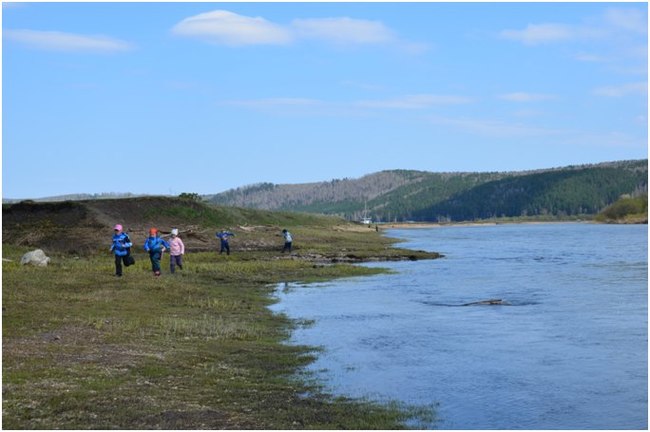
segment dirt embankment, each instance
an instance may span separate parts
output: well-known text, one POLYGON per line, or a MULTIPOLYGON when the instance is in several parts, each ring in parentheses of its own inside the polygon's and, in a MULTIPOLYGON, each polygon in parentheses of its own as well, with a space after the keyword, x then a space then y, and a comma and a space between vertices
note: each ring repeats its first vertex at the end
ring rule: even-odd
POLYGON ((141 252, 149 227, 156 226, 164 237, 169 236, 172 228, 178 228, 187 252, 216 251, 220 247, 214 233, 224 228, 236 234, 230 246, 237 251, 260 251, 264 252, 281 251, 284 242, 281 231, 284 226, 294 227, 299 230, 300 241, 294 243, 294 252, 282 259, 298 259, 322 263, 429 259, 439 257, 434 253, 382 247, 378 250, 367 250, 363 233, 375 233, 375 229, 346 222, 291 213, 274 213, 226 207, 214 207, 195 201, 161 197, 147 197, 109 200, 70 201, 51 203, 22 202, 17 204, 3 205, 3 243, 41 249, 48 253, 83 255, 102 253, 108 255, 114 225, 119 223, 130 236, 137 250, 141 252))
MULTIPOLYGON (((37 203, 28 201, 10 205, 3 205, 3 243, 39 248, 51 251, 74 254, 83 254, 100 252, 109 249, 114 225, 118 223, 123 225, 135 244, 143 243, 149 228, 155 225, 164 235, 170 233, 172 227, 178 227, 188 250, 203 250, 213 247, 214 228, 201 228, 197 224, 178 215, 167 215, 161 210, 171 202, 178 203, 178 201, 164 198, 135 198, 127 199, 80 201, 70 201, 51 203, 37 203)), ((201 203, 183 203, 190 210, 201 203)))

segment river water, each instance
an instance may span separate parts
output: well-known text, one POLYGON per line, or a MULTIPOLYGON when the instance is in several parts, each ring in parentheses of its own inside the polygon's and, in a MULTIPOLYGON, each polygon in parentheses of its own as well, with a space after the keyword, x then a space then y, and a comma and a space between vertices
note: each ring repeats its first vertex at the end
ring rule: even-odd
POLYGON ((381 401, 395 400, 414 405, 437 406, 437 422, 423 427, 447 429, 648 429, 648 319, 647 226, 628 226, 566 223, 546 224, 455 227, 387 231, 387 235, 407 241, 399 246, 444 253, 445 258, 426 261, 364 264, 391 268, 395 274, 353 278, 306 285, 283 284, 275 291, 279 301, 271 309, 300 320, 313 320, 313 324, 294 331, 290 343, 323 347, 323 352, 309 369, 332 393, 381 401), (467 303, 493 298, 505 301, 505 305, 460 306, 467 303))

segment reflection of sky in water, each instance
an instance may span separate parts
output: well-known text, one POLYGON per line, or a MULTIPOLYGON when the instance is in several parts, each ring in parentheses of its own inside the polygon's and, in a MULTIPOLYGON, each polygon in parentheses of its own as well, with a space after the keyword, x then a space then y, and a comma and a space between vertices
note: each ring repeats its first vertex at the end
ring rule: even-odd
POLYGON ((601 428, 606 429, 645 428, 647 424, 647 228, 576 224, 548 224, 391 231, 392 236, 414 240, 400 246, 443 252, 447 258, 430 261, 367 264, 392 268, 399 273, 350 279, 277 290, 281 302, 272 308, 293 317, 315 320, 314 325, 296 330, 291 341, 327 348, 310 369, 318 372, 333 392, 423 404, 440 403, 441 428, 542 428, 601 428), (449 307, 488 298, 505 299, 513 306, 479 306, 449 307))

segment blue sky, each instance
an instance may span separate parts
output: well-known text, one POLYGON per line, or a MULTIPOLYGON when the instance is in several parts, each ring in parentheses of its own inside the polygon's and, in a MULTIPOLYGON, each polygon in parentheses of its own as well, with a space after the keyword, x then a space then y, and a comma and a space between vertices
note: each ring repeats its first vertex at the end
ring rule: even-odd
POLYGON ((357 177, 387 169, 411 169, 433 171, 512 171, 648 157, 647 3, 5 3, 2 9, 3 38, 2 51, 2 189, 4 198, 33 198, 71 193, 127 192, 152 194, 213 193, 258 182, 299 183, 357 177))

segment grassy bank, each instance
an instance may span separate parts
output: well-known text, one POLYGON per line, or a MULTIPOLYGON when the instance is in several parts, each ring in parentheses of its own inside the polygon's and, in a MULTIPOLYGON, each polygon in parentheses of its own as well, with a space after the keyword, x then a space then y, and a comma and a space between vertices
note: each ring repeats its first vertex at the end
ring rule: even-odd
POLYGON ((268 249, 237 251, 237 241, 245 242, 245 232, 233 242, 234 253, 229 257, 210 252, 188 253, 184 271, 153 278, 146 255, 136 254, 136 265, 125 270, 123 278, 115 278, 112 257, 107 253, 80 256, 51 253, 52 263, 43 269, 18 264, 27 247, 3 244, 3 257, 13 261, 3 263, 3 427, 7 429, 178 429, 400 429, 408 418, 431 416, 431 410, 373 403, 330 396, 301 370, 319 353, 312 347, 290 346, 283 343, 297 323, 268 311, 274 286, 281 282, 311 281, 370 274, 383 271, 354 266, 342 261, 431 258, 435 255, 392 248, 390 241, 371 231, 332 227, 315 229, 295 227, 292 232, 301 243, 293 258, 268 249))

